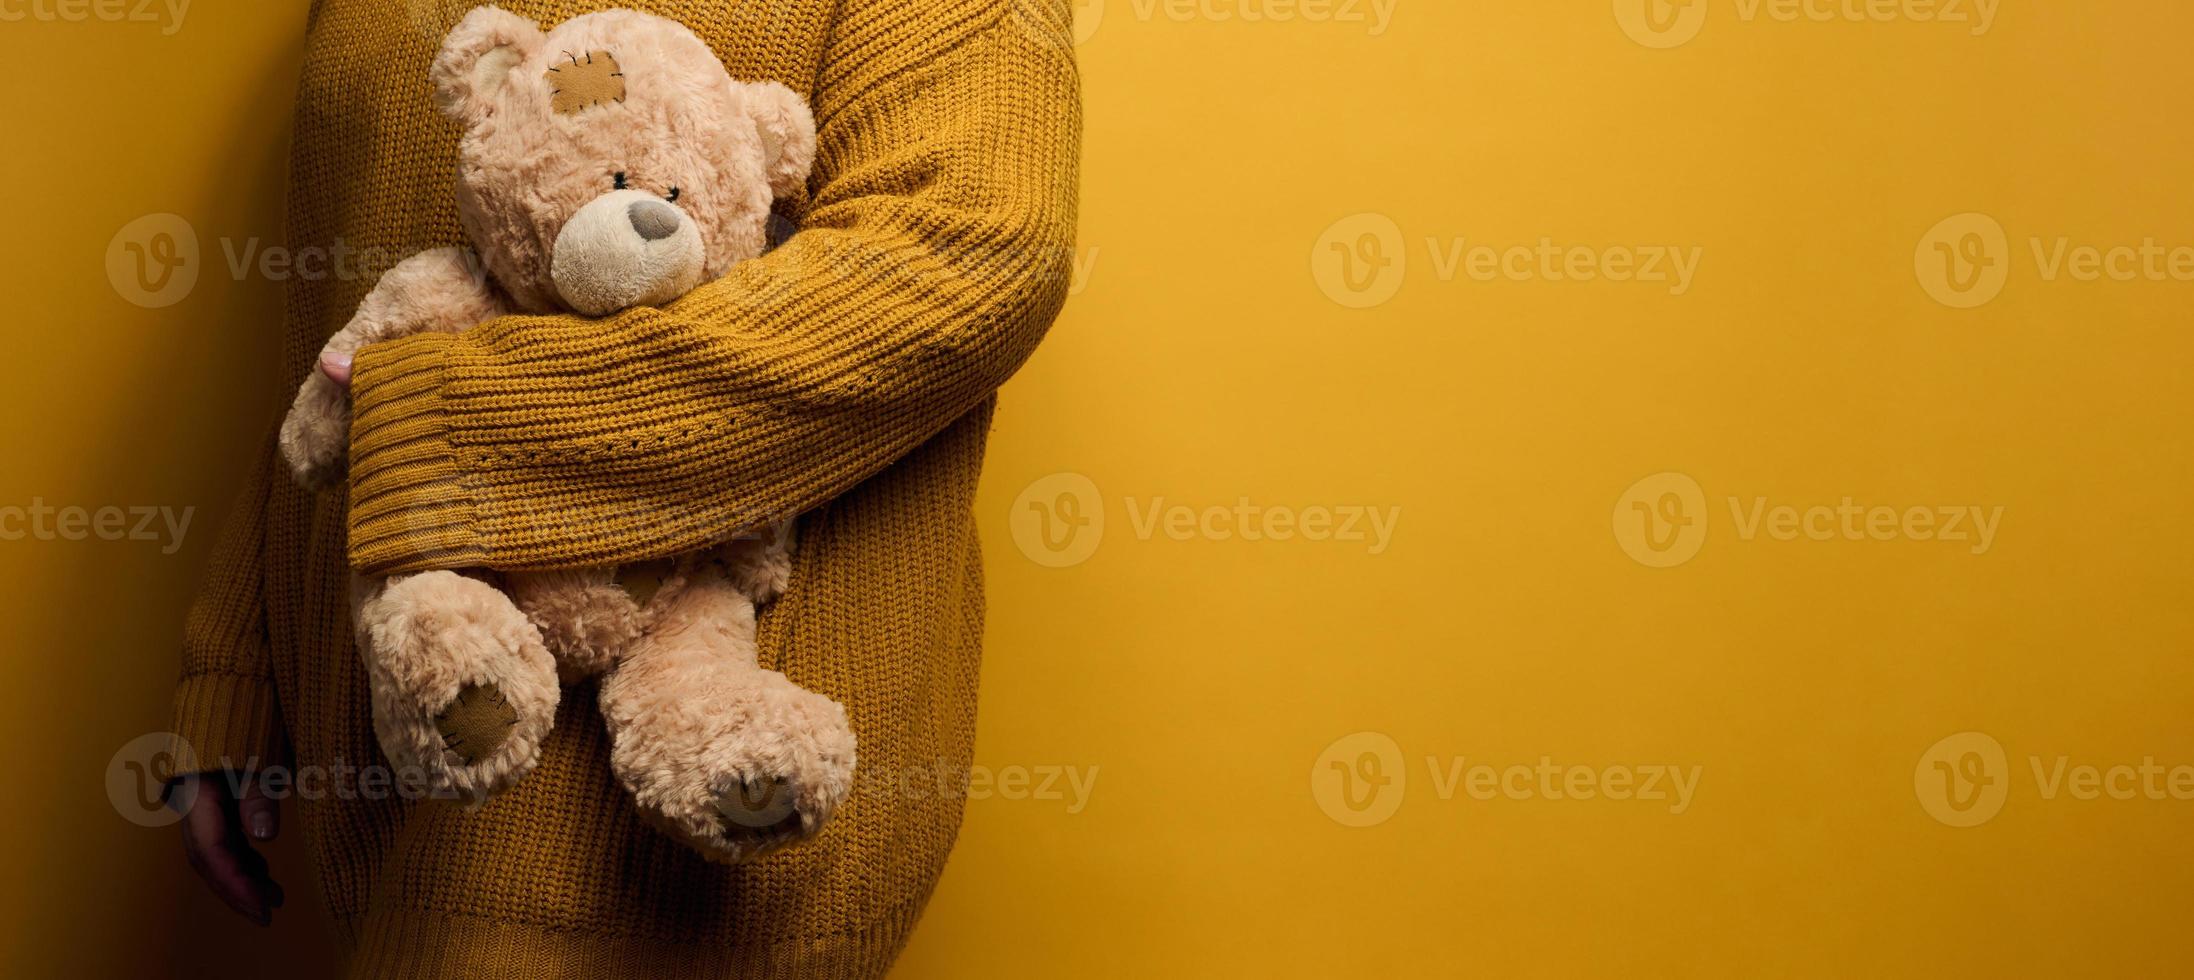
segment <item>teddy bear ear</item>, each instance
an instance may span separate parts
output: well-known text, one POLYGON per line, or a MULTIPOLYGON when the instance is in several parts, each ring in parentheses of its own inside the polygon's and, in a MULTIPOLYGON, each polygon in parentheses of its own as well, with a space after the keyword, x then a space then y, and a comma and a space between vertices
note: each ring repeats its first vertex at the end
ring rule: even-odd
POLYGON ((530 20, 493 6, 483 6, 470 11, 446 37, 430 71, 437 104, 452 120, 469 127, 493 114, 493 97, 510 79, 511 73, 519 64, 538 51, 545 41, 545 34, 530 20))
POLYGON ((805 185, 813 165, 817 147, 816 125, 806 101, 791 89, 775 81, 740 84, 743 104, 761 139, 765 166, 773 193, 781 197, 791 194, 805 185))

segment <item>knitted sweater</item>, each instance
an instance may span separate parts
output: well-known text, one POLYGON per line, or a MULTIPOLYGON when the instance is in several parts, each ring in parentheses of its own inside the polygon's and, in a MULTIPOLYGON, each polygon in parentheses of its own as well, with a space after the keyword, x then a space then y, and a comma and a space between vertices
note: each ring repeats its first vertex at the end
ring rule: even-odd
MULTIPOLYGON (((188 622, 175 728, 201 770, 293 764, 302 789, 293 801, 353 976, 874 976, 897 954, 943 866, 963 808, 952 787, 971 757, 982 613, 980 560, 971 511, 995 389, 1027 358, 1063 301, 1073 235, 1079 112, 1066 0, 626 0, 691 26, 742 80, 777 80, 809 95, 820 129, 818 162, 806 196, 778 207, 796 236, 669 307, 606 318, 509 317, 458 335, 422 335, 363 349, 355 360, 351 493, 314 496, 290 484, 268 446, 229 524, 188 622), (479 810, 391 793, 370 728, 367 680, 351 642, 345 593, 348 568, 553 567, 652 558, 705 544, 793 514, 802 515, 793 583, 760 623, 763 664, 845 704, 861 746, 854 792, 815 841, 743 866, 715 866, 643 825, 611 775, 591 686, 569 688, 538 770, 479 810)), ((451 191, 457 132, 430 105, 426 66, 466 0, 315 0, 297 106, 287 232, 293 248, 324 248, 365 272, 296 280, 288 298, 284 383, 293 385, 385 267, 420 249, 463 242, 451 191)), ((505 0, 504 6, 548 26, 601 5, 559 0, 505 0)))

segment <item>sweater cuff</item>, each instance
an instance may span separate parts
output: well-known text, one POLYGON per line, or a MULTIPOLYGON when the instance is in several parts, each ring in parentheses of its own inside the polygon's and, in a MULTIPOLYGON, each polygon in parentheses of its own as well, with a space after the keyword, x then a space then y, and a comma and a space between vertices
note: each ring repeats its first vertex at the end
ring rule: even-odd
POLYGON ((367 572, 480 565, 487 554, 475 520, 470 468, 451 441, 443 382, 457 337, 429 332, 371 345, 356 352, 352 376, 353 417, 350 456, 349 556, 352 564, 367 572))
POLYGON ((205 673, 183 677, 175 692, 171 776, 219 770, 255 771, 283 762, 286 746, 279 721, 274 688, 267 678, 243 674, 205 673))

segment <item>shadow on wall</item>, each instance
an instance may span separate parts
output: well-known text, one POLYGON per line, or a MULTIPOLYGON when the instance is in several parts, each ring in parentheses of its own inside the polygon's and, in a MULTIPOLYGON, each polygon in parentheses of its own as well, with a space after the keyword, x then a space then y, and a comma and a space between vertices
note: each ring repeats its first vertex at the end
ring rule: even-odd
MULTIPOLYGON (((61 602, 27 603, 19 627, 35 647, 76 651, 53 669, 61 703, 85 706, 72 726, 49 726, 40 734, 67 747, 51 762, 77 792, 58 793, 48 814, 51 845, 30 852, 18 895, 49 897, 27 921, 28 975, 247 977, 296 976, 298 965, 329 962, 333 939, 304 848, 295 808, 285 808, 282 838, 268 852, 289 900, 271 929, 258 928, 221 905, 186 866, 177 826, 143 827, 116 815, 120 808, 92 782, 116 764, 115 751, 138 736, 168 729, 181 630, 190 597, 253 460, 288 400, 281 361, 283 280, 233 265, 253 249, 281 243, 289 135, 303 32, 293 42, 267 50, 254 84, 236 86, 232 105, 210 115, 232 127, 175 152, 219 161, 199 193, 159 203, 192 223, 199 240, 200 278, 183 301, 130 318, 155 325, 132 336, 130 359, 113 365, 124 399, 106 429, 66 435, 100 451, 80 478, 113 502, 158 502, 190 520, 171 554, 167 545, 53 547, 40 572, 61 602)), ((103 311, 137 309, 111 294, 83 314, 97 328, 103 311)))

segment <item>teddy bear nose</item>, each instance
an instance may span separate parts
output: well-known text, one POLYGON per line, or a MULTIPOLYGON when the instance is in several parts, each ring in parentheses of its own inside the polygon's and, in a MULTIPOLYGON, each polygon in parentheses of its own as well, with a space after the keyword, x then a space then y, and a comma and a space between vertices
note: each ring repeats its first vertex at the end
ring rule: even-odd
POLYGON ((677 210, 664 202, 652 200, 634 202, 628 209, 629 220, 636 231, 644 240, 655 241, 668 238, 680 228, 681 219, 677 210))

